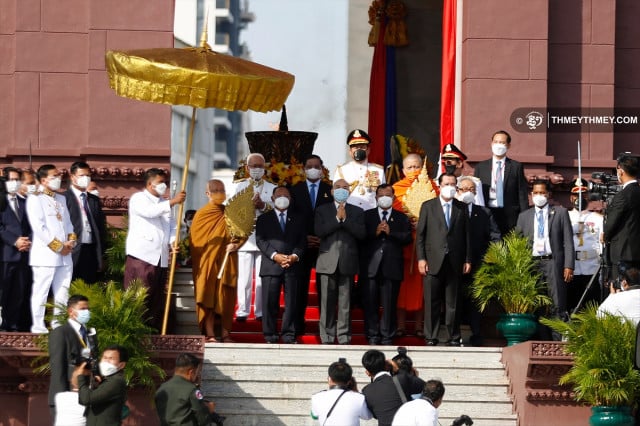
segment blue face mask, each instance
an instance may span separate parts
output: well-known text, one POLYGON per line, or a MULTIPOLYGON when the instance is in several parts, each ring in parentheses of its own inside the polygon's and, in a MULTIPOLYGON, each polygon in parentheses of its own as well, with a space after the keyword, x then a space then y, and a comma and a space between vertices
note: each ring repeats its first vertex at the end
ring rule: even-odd
POLYGON ((333 193, 334 199, 336 202, 341 203, 345 202, 349 197, 350 194, 348 190, 343 188, 337 188, 339 189, 334 189, 333 193))
POLYGON ((76 317, 76 321, 81 324, 84 325, 88 323, 91 317, 91 315, 89 309, 79 309, 81 310, 76 310, 77 315, 76 317))

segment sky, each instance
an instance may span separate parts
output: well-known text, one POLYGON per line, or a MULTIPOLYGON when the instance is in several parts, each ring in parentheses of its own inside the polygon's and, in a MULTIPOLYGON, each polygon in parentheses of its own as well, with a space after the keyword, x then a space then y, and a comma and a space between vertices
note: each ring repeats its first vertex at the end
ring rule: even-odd
MULTIPOLYGON (((320 155, 330 172, 345 159, 344 141, 347 133, 346 123, 348 0, 249 0, 249 11, 255 15, 255 19, 240 35, 241 41, 246 43, 252 61, 293 74, 295 78, 295 84, 286 104, 290 131, 310 131, 319 133, 313 153, 320 155)), ((248 131, 260 131, 271 130, 280 122, 280 111, 268 113, 248 112, 248 131)))

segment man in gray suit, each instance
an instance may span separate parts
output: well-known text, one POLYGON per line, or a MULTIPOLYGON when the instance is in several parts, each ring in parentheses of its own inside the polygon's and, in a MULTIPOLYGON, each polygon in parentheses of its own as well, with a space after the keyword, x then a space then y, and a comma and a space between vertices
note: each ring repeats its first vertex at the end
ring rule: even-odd
MULTIPOLYGON (((532 256, 539 261, 540 270, 547 285, 547 293, 553 300, 552 315, 567 319, 567 283, 572 282, 575 257, 572 226, 568 212, 563 206, 550 206, 548 202, 551 194, 548 181, 542 180, 537 180, 533 182, 532 197, 535 206, 519 214, 516 226, 516 230, 529 238, 532 245, 532 256)), ((554 333, 553 337, 557 340, 562 337, 554 333)))
POLYGON ((321 292, 319 333, 323 344, 332 344, 337 336, 338 344, 349 344, 351 339, 350 310, 350 294, 355 274, 358 273, 358 240, 363 240, 366 234, 363 209, 346 203, 349 196, 349 183, 343 179, 337 179, 333 185, 332 194, 334 199, 334 203, 327 203, 317 207, 315 215, 315 233, 320 239, 319 253, 316 268, 319 279, 321 292))

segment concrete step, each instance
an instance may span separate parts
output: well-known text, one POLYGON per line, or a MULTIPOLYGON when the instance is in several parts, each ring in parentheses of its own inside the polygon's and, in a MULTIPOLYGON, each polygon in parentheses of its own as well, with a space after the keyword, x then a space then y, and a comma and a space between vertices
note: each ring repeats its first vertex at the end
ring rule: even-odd
MULTIPOLYGON (((250 344, 207 344, 205 350, 205 363, 202 374, 202 389, 207 397, 216 402, 217 410, 228 419, 224 425, 314 425, 309 416, 311 394, 327 388, 327 369, 330 363, 344 356, 352 367, 360 389, 369 381, 360 362, 362 355, 371 346, 329 346, 250 344)), ((446 389, 444 401, 439 410, 441 425, 449 425, 453 419, 462 414, 467 414, 473 419, 475 425, 516 426, 516 418, 507 392, 508 384, 500 358, 501 348, 457 348, 416 346, 406 348, 422 378, 427 379, 437 377, 444 382, 446 389)), ((396 346, 379 346, 389 359, 396 354, 396 346)), ((375 426, 376 420, 361 423, 375 426)))

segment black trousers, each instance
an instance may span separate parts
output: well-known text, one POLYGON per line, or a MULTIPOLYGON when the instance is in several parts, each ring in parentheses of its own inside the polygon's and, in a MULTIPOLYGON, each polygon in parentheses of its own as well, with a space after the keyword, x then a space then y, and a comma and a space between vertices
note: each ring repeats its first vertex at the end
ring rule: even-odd
MULTIPOLYGON (((308 299, 310 282, 311 270, 315 267, 318 252, 317 249, 308 249, 305 253, 300 263, 298 284, 296 292, 296 311, 294 315, 294 323, 296 336, 304 335, 306 326, 305 319, 306 309, 308 305, 308 299)), ((316 279, 316 291, 318 294, 318 301, 320 300, 319 293, 320 286, 318 276, 316 279)))
POLYGON ((380 274, 374 277, 369 277, 366 288, 362 289, 362 297, 364 308, 365 332, 368 340, 376 343, 391 344, 397 328, 397 302, 400 285, 400 281, 391 280, 386 278, 380 274), (379 315, 379 311, 380 305, 383 310, 382 315, 379 315))
POLYGON ((440 318, 441 306, 444 300, 445 306, 445 326, 450 340, 461 340, 460 324, 461 284, 462 269, 455 271, 449 260, 449 255, 446 255, 442 265, 437 275, 428 274, 423 278, 424 292, 424 302, 425 316, 424 331, 426 339, 437 339, 440 325, 440 318))
POLYGON ((74 263, 72 280, 81 279, 87 283, 96 283, 98 280, 98 271, 99 263, 96 244, 79 244, 79 251, 78 261, 74 263))
POLYGON ((282 338, 285 343, 295 340, 295 327, 294 318, 297 311, 296 302, 296 298, 299 276, 296 272, 286 272, 278 276, 261 276, 262 282, 262 296, 263 310, 262 327, 265 340, 274 342, 278 340, 277 323, 280 304, 280 298, 281 286, 284 285, 284 309, 281 328, 281 332, 282 338))
POLYGON ((24 255, 22 260, 18 262, 4 262, 2 265, 2 289, 0 299, 0 304, 2 307, 2 329, 9 331, 14 331, 29 332, 31 327, 32 320, 31 315, 30 301, 32 284, 32 270, 28 263, 28 257, 24 255))

